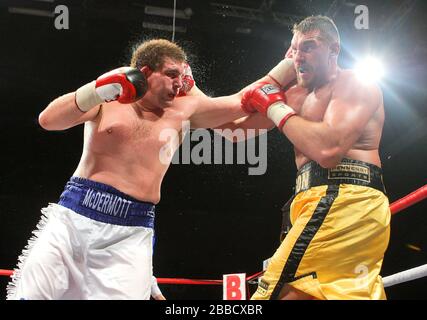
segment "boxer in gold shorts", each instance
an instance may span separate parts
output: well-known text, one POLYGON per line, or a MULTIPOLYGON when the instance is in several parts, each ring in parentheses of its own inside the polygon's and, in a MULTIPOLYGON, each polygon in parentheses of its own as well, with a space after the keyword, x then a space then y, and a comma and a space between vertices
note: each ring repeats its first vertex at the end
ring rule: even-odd
POLYGON ((385 250, 388 244, 390 215, 388 200, 384 193, 381 171, 379 167, 364 162, 344 159, 335 169, 324 169, 314 162, 307 163, 299 170, 295 195, 290 206, 290 221, 292 226, 272 259, 266 272, 262 278, 253 299, 277 299, 286 284, 306 295, 319 299, 386 299, 381 279, 379 275, 385 250))
POLYGON ((337 27, 330 18, 322 16, 310 16, 294 26, 291 46, 283 60, 264 77, 244 90, 242 97, 242 108, 250 115, 221 127, 246 129, 277 128, 294 146, 296 164, 298 171, 294 196, 288 204, 292 226, 274 255, 252 299, 386 299, 380 272, 384 255, 388 245, 390 216, 389 205, 383 184, 379 148, 384 121, 384 110, 382 93, 378 85, 361 81, 352 70, 341 69, 337 64, 340 51, 340 37, 337 27))

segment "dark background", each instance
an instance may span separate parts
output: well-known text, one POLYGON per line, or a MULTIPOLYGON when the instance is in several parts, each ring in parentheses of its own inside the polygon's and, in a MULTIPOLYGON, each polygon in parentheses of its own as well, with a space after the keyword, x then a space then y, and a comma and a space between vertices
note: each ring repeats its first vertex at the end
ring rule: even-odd
MULTIPOLYGON (((128 63, 131 46, 140 40, 156 37, 171 39, 172 33, 142 27, 144 21, 172 26, 172 18, 144 14, 146 4, 173 9, 173 1, 64 0, 60 1, 0 1, 0 90, 2 114, 0 118, 1 129, 0 222, 0 268, 11 269, 40 217, 40 208, 57 199, 79 160, 82 144, 82 126, 62 132, 46 132, 38 126, 38 115, 52 99, 60 95, 72 91, 106 71, 128 63), (58 4, 66 4, 70 12, 69 30, 56 30, 53 17, 15 14, 13 7, 53 11, 58 4)), ((356 59, 370 52, 380 56, 388 67, 388 74, 382 83, 386 112, 386 118, 381 153, 387 190, 391 203, 426 183, 427 135, 426 89, 427 85, 426 3, 422 1, 304 1, 218 0, 218 3, 246 8, 219 6, 210 1, 187 1, 177 0, 177 9, 191 8, 193 13, 189 20, 177 19, 175 25, 187 28, 185 33, 177 32, 175 38, 188 52, 198 86, 208 94, 215 96, 231 94, 264 75, 282 58, 291 40, 290 25, 308 15, 326 14, 334 18, 341 32, 343 49, 339 64, 345 67, 352 67, 356 59), (357 4, 367 4, 370 14, 370 30, 356 30, 354 9, 357 4)), ((285 137, 274 130, 268 133, 268 165, 266 174, 261 176, 247 176, 249 165, 172 165, 164 179, 156 224, 157 241, 154 258, 154 268, 156 276, 198 279, 221 279, 223 274, 244 272, 250 275, 261 270, 263 260, 271 256, 277 247, 281 221, 280 208, 291 194, 295 173, 292 147, 285 137)), ((382 270, 385 276, 427 263, 426 249, 427 205, 424 201, 392 217, 391 239, 382 270)), ((222 288, 213 286, 182 286, 161 285, 164 293, 169 299, 222 299, 222 288)), ((386 289, 389 299, 425 299, 427 295, 427 277, 386 289)), ((1 297, 5 297, 6 277, 0 277, 1 297)))

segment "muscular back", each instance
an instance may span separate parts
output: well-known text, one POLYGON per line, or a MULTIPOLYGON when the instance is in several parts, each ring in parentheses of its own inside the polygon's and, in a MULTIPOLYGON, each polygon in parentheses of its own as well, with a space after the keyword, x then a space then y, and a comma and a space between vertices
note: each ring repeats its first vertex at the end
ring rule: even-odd
POLYGON ((157 113, 140 111, 136 106, 130 104, 125 105, 114 102, 102 105, 97 117, 92 121, 86 122, 84 132, 84 146, 82 156, 74 175, 90 179, 108 184, 140 200, 156 203, 160 200, 160 188, 161 182, 169 166, 172 155, 179 146, 179 136, 173 141, 165 141, 160 138, 162 133, 170 133, 174 130, 181 135, 182 123, 189 117, 186 113, 178 108, 167 108, 157 113))
MULTIPOLYGON (((331 108, 331 101, 338 95, 346 95, 346 91, 359 90, 363 96, 364 92, 363 87, 355 88, 354 84, 359 82, 355 78, 354 73, 348 70, 343 70, 338 73, 337 78, 321 88, 315 90, 310 92, 306 89, 296 86, 291 87, 286 93, 287 99, 287 103, 302 117, 307 120, 315 122, 322 122, 327 117, 332 117, 340 111, 331 108)), ((380 142, 384 120, 384 110, 382 97, 376 101, 369 101, 378 105, 376 110, 363 128, 359 133, 359 136, 344 156, 350 158, 367 162, 381 166, 378 150, 380 142)), ((296 163, 298 168, 311 160, 295 147, 296 163)), ((372 100, 376 98, 368 97, 372 100)))

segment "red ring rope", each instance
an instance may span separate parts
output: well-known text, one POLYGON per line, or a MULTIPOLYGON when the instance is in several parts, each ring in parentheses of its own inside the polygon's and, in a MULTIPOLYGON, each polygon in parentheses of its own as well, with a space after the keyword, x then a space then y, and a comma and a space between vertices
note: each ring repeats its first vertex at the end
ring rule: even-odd
POLYGON ((404 197, 394 202, 390 205, 390 209, 392 214, 395 214, 427 198, 427 185, 424 185, 424 186, 404 197))

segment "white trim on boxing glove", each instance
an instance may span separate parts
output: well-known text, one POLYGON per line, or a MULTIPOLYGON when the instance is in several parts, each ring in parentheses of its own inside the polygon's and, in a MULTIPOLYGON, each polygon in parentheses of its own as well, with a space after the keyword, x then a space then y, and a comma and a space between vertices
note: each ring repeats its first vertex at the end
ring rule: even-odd
POLYGON ((280 101, 278 101, 270 106, 267 111, 267 117, 274 122, 277 127, 281 130, 288 119, 293 116, 296 115, 295 111, 290 107, 280 101))
POLYGON ((95 80, 83 86, 76 90, 75 95, 75 99, 77 107, 83 112, 87 112, 88 111, 94 107, 104 102, 104 100, 97 94, 96 89, 96 82, 95 80))
POLYGON ((82 112, 86 112, 98 105, 102 103, 112 101, 117 99, 122 93, 122 86, 118 83, 113 83, 104 85, 96 88, 96 81, 92 81, 76 90, 76 102, 77 106, 82 112))
POLYGON ((289 58, 285 58, 269 72, 268 76, 272 78, 279 86, 285 86, 289 84, 290 82, 296 78, 296 73, 293 60, 289 58))

